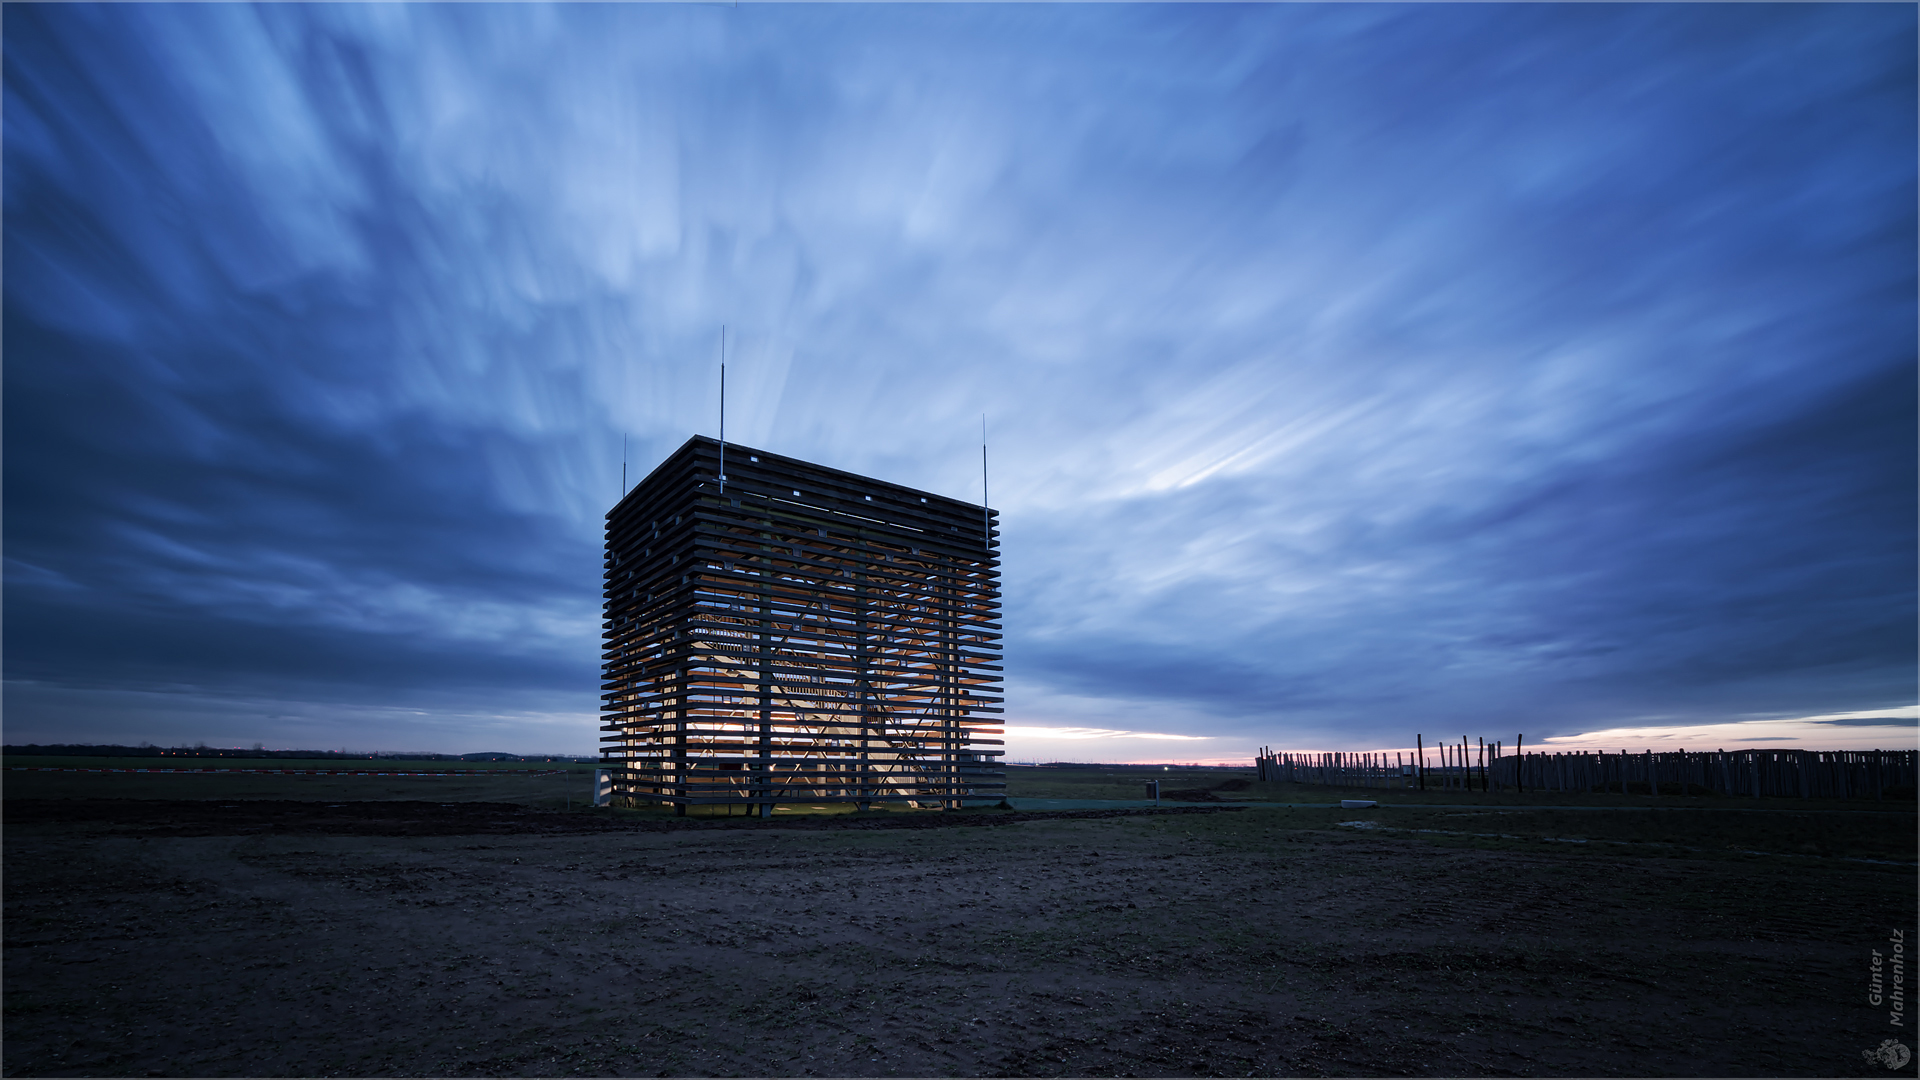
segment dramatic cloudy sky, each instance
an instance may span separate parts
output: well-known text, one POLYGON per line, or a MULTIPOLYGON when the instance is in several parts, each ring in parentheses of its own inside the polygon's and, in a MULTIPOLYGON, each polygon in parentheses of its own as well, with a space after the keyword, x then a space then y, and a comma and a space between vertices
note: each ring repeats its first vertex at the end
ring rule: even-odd
POLYGON ((978 417, 989 413, 1005 555, 1012 758, 1231 759, 1258 745, 1362 751, 1438 735, 1649 743, 1911 746, 1916 667, 1916 15, 1912 5, 782 6, 7 6, 4 23, 5 738, 583 752, 596 745, 598 536, 629 434, 636 477, 694 432, 715 433, 717 328, 731 326, 729 435, 742 442, 962 498, 978 498, 978 417))

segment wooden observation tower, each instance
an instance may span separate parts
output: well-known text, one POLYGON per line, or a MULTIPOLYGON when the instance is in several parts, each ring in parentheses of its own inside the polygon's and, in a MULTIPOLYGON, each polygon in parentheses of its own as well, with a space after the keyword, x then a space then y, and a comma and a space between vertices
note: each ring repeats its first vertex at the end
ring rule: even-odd
POLYGON ((626 495, 607 515, 602 750, 617 804, 730 807, 767 817, 776 803, 900 802, 956 808, 969 801, 1002 799, 1005 779, 997 760, 1001 695, 999 574, 993 512, 980 506, 696 435, 626 495))

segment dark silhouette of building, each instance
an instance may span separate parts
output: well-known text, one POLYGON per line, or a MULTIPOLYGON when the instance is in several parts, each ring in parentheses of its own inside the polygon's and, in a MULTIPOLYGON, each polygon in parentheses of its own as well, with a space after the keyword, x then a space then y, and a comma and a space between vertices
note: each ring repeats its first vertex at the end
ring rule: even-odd
POLYGON ((617 803, 739 807, 766 816, 781 802, 900 802, 956 808, 968 799, 1001 799, 1005 781, 998 765, 1001 708, 999 574, 993 513, 984 507, 696 435, 629 492, 607 515, 602 751, 617 803))

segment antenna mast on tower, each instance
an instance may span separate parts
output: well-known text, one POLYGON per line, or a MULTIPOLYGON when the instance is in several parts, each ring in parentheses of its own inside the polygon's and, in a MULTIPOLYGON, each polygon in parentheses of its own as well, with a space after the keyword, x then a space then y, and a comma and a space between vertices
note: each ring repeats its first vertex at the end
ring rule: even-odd
POLYGON ((725 472, 725 361, 726 327, 723 323, 720 341, 720 434, 718 486, 720 493, 723 497, 727 478, 725 472))
POLYGON ((990 513, 988 506, 987 436, 986 413, 982 414, 982 453, 983 515, 983 539, 986 546, 991 549, 991 536, 990 513))

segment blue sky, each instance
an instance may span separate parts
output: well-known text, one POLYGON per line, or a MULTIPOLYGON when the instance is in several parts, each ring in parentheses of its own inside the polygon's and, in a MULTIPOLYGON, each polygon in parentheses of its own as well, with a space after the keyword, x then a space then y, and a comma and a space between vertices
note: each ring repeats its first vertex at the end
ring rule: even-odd
POLYGON ((635 477, 717 417, 717 328, 730 326, 728 436, 751 445, 963 498, 978 498, 978 417, 989 414, 1004 548, 1012 758, 1228 760, 1259 746, 1357 750, 1410 746, 1413 736, 1728 738, 1726 725, 1775 723, 1768 744, 1912 746, 1916 669, 1915 11, 1910 5, 15 6, 4 20, 6 741, 193 741, 371 749, 583 751, 596 745, 599 532, 629 435, 635 477))

